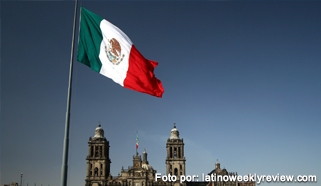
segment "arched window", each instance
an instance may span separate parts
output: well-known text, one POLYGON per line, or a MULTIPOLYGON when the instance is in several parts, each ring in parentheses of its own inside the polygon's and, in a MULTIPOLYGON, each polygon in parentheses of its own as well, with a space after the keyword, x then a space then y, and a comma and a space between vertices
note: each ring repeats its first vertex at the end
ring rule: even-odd
POLYGON ((95 167, 94 172, 94 176, 98 176, 98 169, 99 168, 95 167))
POLYGON ((174 175, 178 176, 178 169, 176 167, 174 170, 174 175))
POLYGON ((90 174, 88 175, 92 176, 92 164, 90 164, 90 174))
POLYGON ((100 170, 100 176, 103 176, 103 165, 102 163, 100 168, 101 172, 100 170))
POLYGON ((98 150, 98 146, 95 146, 95 157, 98 157, 99 151, 98 150))

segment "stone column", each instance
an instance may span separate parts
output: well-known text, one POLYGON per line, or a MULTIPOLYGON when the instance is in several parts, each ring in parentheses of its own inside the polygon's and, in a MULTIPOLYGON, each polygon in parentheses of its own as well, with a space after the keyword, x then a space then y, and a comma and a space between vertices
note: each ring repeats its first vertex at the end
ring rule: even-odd
POLYGON ((103 176, 105 179, 106 174, 106 170, 105 163, 103 165, 103 176))
POLYGON ((184 157, 184 146, 182 146, 182 157, 184 157))
POLYGON ((106 157, 105 154, 105 146, 102 146, 102 157, 106 157))
POLYGON ((87 177, 91 176, 89 175, 90 173, 90 164, 91 163, 87 162, 87 177))
POLYGON ((170 167, 169 169, 170 165, 168 163, 166 166, 166 171, 167 171, 166 175, 171 174, 170 171, 170 167))

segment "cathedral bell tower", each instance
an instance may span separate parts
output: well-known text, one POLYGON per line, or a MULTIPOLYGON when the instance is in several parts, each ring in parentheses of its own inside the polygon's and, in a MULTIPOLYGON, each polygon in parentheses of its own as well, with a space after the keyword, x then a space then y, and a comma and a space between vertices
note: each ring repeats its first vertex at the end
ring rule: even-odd
MULTIPOLYGON (((171 131, 171 135, 166 144, 167 153, 166 162, 166 175, 170 174, 172 175, 176 175, 178 181, 173 185, 179 185, 179 179, 181 175, 185 175, 185 160, 186 162, 184 155, 184 146, 183 139, 179 139, 179 132, 176 127, 174 122, 174 127, 171 131)), ((182 184, 185 185, 185 183, 182 184)))
POLYGON ((86 182, 86 186, 102 186, 106 185, 106 183, 107 179, 110 174, 110 164, 111 162, 109 158, 109 143, 104 136, 104 130, 102 129, 100 123, 99 125, 95 130, 95 134, 93 138, 90 137, 89 140, 88 144, 89 148, 89 154, 86 159, 87 161, 87 175, 85 180, 86 182))

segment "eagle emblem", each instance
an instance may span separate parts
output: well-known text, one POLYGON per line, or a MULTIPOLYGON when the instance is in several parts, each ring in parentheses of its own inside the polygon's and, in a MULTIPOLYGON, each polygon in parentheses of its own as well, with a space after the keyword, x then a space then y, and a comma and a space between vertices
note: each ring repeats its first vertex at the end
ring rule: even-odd
POLYGON ((125 55, 123 54, 121 54, 121 46, 118 41, 114 38, 113 37, 110 41, 108 38, 108 42, 106 47, 105 45, 105 50, 108 60, 114 65, 118 65, 123 59, 125 55))

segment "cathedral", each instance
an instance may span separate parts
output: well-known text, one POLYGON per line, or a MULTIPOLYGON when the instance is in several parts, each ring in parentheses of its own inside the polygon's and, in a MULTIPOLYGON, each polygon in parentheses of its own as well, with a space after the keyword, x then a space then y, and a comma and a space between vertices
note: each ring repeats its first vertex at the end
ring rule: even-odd
MULTIPOLYGON (((166 166, 166 175, 176 175, 177 179, 175 182, 165 181, 158 179, 155 181, 156 170, 150 165, 147 159, 147 154, 146 150, 143 152, 142 157, 137 152, 133 157, 133 165, 127 169, 121 168, 121 174, 115 177, 110 175, 110 167, 111 161, 109 157, 109 142, 104 136, 104 131, 99 123, 99 126, 95 129, 95 133, 94 137, 90 137, 88 144, 89 150, 87 158, 87 172, 85 182, 85 186, 242 186, 240 185, 255 186, 255 182, 238 183, 237 181, 233 182, 184 182, 180 183, 180 176, 185 176, 185 168, 184 145, 183 138, 179 138, 179 132, 175 125, 175 123, 166 144, 167 156, 165 160, 166 166)), ((218 175, 231 175, 236 173, 229 173, 224 169, 220 169, 220 164, 217 162, 214 170, 210 174, 214 173, 218 175)))

